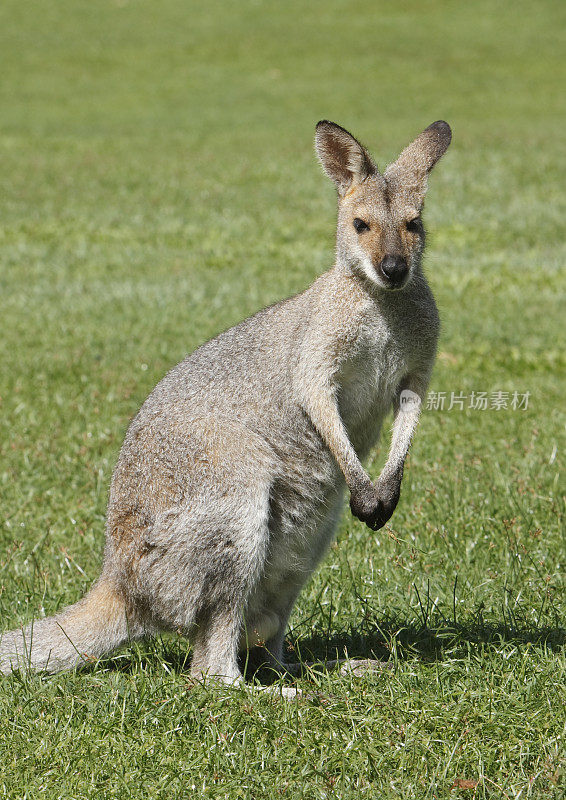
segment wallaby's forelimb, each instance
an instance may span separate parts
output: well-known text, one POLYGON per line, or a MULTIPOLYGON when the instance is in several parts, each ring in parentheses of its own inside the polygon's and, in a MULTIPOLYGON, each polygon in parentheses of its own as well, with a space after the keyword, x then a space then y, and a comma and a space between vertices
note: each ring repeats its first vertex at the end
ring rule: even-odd
POLYGON ((349 491, 353 493, 365 487, 371 487, 372 481, 364 469, 349 438, 347 431, 339 411, 337 399, 336 375, 339 365, 340 342, 334 340, 335 331, 329 331, 327 340, 318 329, 315 336, 305 341, 297 373, 296 382, 302 406, 334 457, 343 475, 349 491))

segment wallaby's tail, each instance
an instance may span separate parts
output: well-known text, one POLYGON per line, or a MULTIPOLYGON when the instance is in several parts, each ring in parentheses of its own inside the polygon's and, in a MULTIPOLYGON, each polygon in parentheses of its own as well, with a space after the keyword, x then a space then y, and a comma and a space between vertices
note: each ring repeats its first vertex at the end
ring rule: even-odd
POLYGON ((49 671, 53 673, 90 662, 128 640, 133 632, 129 629, 124 599, 103 575, 86 596, 75 604, 64 609, 60 614, 44 619, 39 619, 24 628, 7 632, 0 636, 0 672, 7 674, 17 668, 49 671))

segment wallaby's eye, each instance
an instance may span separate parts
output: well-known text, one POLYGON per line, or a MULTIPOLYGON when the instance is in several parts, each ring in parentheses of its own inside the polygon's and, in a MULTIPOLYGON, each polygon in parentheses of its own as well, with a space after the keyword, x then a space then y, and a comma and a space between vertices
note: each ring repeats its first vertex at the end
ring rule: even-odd
POLYGON ((369 225, 366 222, 359 218, 354 218, 353 223, 355 229, 358 233, 362 233, 364 231, 369 229, 369 225))
POLYGON ((418 233, 422 232, 422 223, 420 217, 416 217, 411 220, 406 222, 406 228, 408 232, 414 233, 418 233))

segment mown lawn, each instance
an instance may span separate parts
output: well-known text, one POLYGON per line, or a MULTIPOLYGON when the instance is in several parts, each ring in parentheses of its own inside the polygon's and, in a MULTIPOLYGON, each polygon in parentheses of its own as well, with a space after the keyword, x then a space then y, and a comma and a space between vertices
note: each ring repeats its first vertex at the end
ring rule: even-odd
POLYGON ((566 698, 563 475, 560 471, 564 424, 564 220, 565 150, 563 36, 566 8, 561 1, 301 2, 144 0, 60 0, 57 4, 4 0, 0 12, 0 187, 0 278, 2 317, 0 344, 0 602, 4 629, 77 600, 97 576, 101 561, 105 504, 110 475, 129 419, 164 372, 198 344, 269 302, 298 291, 332 263, 335 198, 312 153, 315 121, 328 117, 353 130, 384 164, 427 124, 443 117, 454 127, 453 145, 431 179, 426 217, 430 234, 426 263, 444 325, 431 391, 446 392, 445 408, 424 413, 391 527, 374 534, 345 513, 336 544, 303 594, 292 617, 289 646, 304 655, 373 654, 390 662, 390 671, 358 679, 315 672, 300 683, 307 697, 288 703, 247 688, 229 691, 190 685, 185 640, 171 637, 127 649, 88 671, 51 677, 14 675, 0 680, 0 794, 10 798, 412 798, 563 798, 566 792, 565 743, 566 698), (487 392, 488 409, 468 409, 471 392, 487 392), (492 392, 509 392, 507 409, 491 409, 492 392), (527 409, 511 409, 512 392, 529 393, 527 409), (466 396, 463 409, 449 407, 451 393, 466 396))

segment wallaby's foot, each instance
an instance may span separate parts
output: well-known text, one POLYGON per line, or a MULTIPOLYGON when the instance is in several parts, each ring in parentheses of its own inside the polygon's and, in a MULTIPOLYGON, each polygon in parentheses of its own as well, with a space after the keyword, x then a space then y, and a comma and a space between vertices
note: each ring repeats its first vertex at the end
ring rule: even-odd
MULTIPOLYGON (((264 692, 276 697, 280 697, 286 700, 296 699, 301 697, 312 698, 312 693, 305 695, 301 688, 276 684, 271 685, 247 685, 255 692, 264 692)), ((190 675, 194 681, 218 688, 239 688, 246 685, 243 676, 241 675, 232 678, 222 675, 190 675)))
POLYGON ((323 659, 314 661, 294 662, 287 662, 282 658, 277 660, 267 648, 257 647, 250 651, 246 656, 247 673, 258 672, 261 668, 265 668, 282 677, 288 676, 299 677, 312 668, 329 672, 337 670, 343 675, 350 674, 359 676, 367 672, 377 673, 390 670, 394 667, 391 662, 385 662, 374 659, 352 659, 348 658, 336 659, 323 659))
POLYGON ((389 662, 384 662, 372 659, 345 659, 338 659, 303 662, 299 662, 285 665, 285 671, 294 676, 299 676, 311 669, 316 669, 329 672, 337 671, 342 675, 351 675, 358 677, 366 673, 378 673, 391 670, 393 665, 389 662))
MULTIPOLYGON (((392 663, 371 659, 336 659, 328 661, 296 663, 281 665, 281 675, 287 674, 293 676, 300 676, 309 668, 321 668, 327 671, 338 671, 340 675, 351 675, 355 677, 360 677, 368 673, 380 673, 392 670, 392 663)), ((305 692, 298 687, 274 685, 263 687, 259 687, 261 691, 267 691, 276 696, 280 696, 287 700, 302 698, 308 700, 323 699, 319 692, 305 692)))
MULTIPOLYGON (((198 683, 204 684, 218 688, 239 688, 245 686, 245 680, 241 674, 231 677, 223 675, 210 675, 191 671, 191 685, 198 683)), ((305 696, 312 699, 312 694, 304 695, 303 691, 298 687, 286 686, 278 684, 271 685, 247 685, 255 692, 265 692, 276 697, 280 697, 286 700, 294 699, 305 696)))
POLYGON ((338 668, 341 675, 353 675, 358 677, 367 673, 378 673, 392 670, 393 666, 391 662, 384 662, 372 659, 346 659, 342 660, 338 660, 334 668, 338 668))

